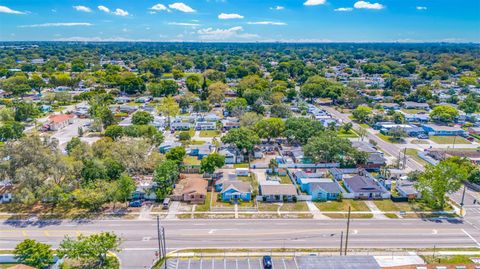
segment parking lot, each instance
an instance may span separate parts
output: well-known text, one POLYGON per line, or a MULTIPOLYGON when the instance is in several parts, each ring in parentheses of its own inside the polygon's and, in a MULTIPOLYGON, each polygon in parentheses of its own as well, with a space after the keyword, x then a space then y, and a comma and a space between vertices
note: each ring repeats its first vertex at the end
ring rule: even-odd
MULTIPOLYGON (((252 257, 250 258, 228 258, 224 259, 220 258, 211 259, 213 258, 197 259, 172 259, 168 260, 167 265, 167 269, 236 269, 263 269, 262 261, 262 257, 252 257)), ((273 268, 280 269, 300 269, 293 258, 272 258, 273 268)))

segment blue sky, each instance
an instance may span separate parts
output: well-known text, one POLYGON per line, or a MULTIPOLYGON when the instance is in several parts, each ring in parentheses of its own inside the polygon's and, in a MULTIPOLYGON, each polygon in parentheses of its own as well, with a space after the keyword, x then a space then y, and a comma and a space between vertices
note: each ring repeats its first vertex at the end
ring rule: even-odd
POLYGON ((99 41, 234 41, 242 42, 261 41, 304 42, 432 42, 480 42, 480 0, 368 0, 362 1, 348 0, 167 0, 152 1, 148 0, 0 0, 0 40, 66 40, 99 41))

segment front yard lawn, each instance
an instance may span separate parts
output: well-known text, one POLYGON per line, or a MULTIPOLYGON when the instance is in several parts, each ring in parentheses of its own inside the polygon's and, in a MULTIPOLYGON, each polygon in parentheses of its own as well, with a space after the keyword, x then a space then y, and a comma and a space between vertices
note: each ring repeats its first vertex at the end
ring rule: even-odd
POLYGON ((471 142, 462 137, 458 136, 432 136, 431 135, 430 140, 438 144, 453 144, 455 141, 455 144, 471 144, 471 142))
POLYGON ((280 206, 280 204, 276 203, 275 203, 257 202, 258 209, 260 212, 267 211, 274 211, 276 212, 280 206))
POLYGON ((249 164, 247 163, 237 163, 232 165, 234 166, 232 167, 237 168, 249 168, 249 164))
POLYGON ((200 165, 201 161, 195 156, 185 156, 183 160, 183 163, 186 165, 200 165))
POLYGON ((206 199, 204 204, 200 204, 196 205, 195 210, 197 212, 205 212, 209 211, 210 207, 211 195, 212 194, 211 192, 207 192, 206 199))
POLYGON ((306 203, 306 202, 301 201, 303 202, 291 202, 285 203, 281 206, 280 211, 309 211, 308 207, 306 203))
POLYGON ((349 205, 351 207, 351 211, 370 211, 368 207, 365 203, 364 201, 358 200, 343 199, 342 201, 333 201, 319 202, 315 202, 315 205, 318 207, 320 211, 324 212, 348 212, 349 205))
POLYGON ((404 109, 406 108, 400 110, 408 114, 416 114, 424 112, 428 112, 426 110, 420 109, 404 109))
POLYGON ((358 136, 353 130, 349 130, 349 132, 345 132, 343 129, 338 132, 338 136, 344 138, 358 138, 358 136))
POLYGON ((200 132, 199 136, 202 137, 214 137, 219 135, 219 131, 215 130, 203 130, 205 131, 200 131, 200 132))
POLYGON ((381 133, 376 134, 378 137, 387 142, 397 144, 401 143, 403 140, 404 139, 400 140, 393 139, 393 137, 385 135, 381 133))
POLYGON ((427 162, 418 156, 418 150, 410 148, 407 148, 406 150, 406 154, 419 163, 425 166, 429 163, 427 162))
MULTIPOLYGON (((427 205, 421 202, 414 201, 408 202, 394 202, 391 200, 387 199, 385 200, 375 200, 374 202, 377 207, 382 211, 388 212, 389 211, 405 211, 409 212, 420 211, 426 212, 435 211, 427 205)), ((451 206, 448 205, 446 209, 444 210, 452 210, 451 206)))
POLYGON ((292 184, 292 181, 288 175, 288 174, 284 176, 277 176, 281 179, 280 182, 282 184, 292 184))
POLYGON ((477 258, 480 256, 476 255, 462 255, 442 256, 437 256, 434 258, 435 257, 427 255, 429 256, 421 256, 425 261, 428 264, 473 264, 473 261, 470 260, 470 258, 477 258))

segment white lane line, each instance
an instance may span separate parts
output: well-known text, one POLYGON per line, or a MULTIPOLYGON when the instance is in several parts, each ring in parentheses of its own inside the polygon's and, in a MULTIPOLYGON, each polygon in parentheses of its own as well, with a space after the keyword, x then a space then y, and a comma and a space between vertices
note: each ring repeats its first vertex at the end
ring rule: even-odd
POLYGON ((212 258, 212 269, 216 268, 215 267, 215 263, 214 265, 215 258, 212 258))
POLYGON ((480 247, 480 243, 472 236, 466 231, 463 229, 461 230, 471 239, 475 242, 478 247, 480 247))
POLYGON ((203 259, 200 259, 200 269, 204 268, 203 267, 203 259))
POLYGON ((288 269, 286 263, 285 264, 285 260, 283 257, 282 259, 284 267, 284 269, 288 269))
POLYGON ((438 231, 435 229, 433 229, 432 232, 432 234, 438 234, 438 231))
POLYGON ((296 269, 299 269, 299 267, 297 263, 296 257, 294 257, 294 261, 295 263, 296 269))
POLYGON ((188 262, 188 269, 190 269, 191 261, 191 259, 189 259, 188 262))

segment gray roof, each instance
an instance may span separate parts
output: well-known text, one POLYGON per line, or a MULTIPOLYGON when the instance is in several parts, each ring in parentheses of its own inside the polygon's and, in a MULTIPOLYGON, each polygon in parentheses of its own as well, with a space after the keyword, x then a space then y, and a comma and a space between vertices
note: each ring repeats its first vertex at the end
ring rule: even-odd
POLYGON ((291 184, 262 184, 260 187, 262 195, 297 195, 297 192, 295 187, 291 184))
POLYGON ((414 195, 418 194, 418 192, 414 185, 414 182, 413 182, 406 180, 398 180, 396 184, 396 188, 408 195, 410 194, 414 194, 414 195))
POLYGON ((315 257, 309 256, 301 256, 296 258, 298 268, 305 269, 355 269, 359 268, 366 269, 379 269, 381 268, 373 256, 319 256, 315 257))
POLYGON ((344 181, 347 186, 354 192, 358 193, 365 192, 384 192, 384 191, 373 179, 363 176, 355 176, 350 178, 346 178, 344 181))
POLYGON ((221 193, 225 192, 231 189, 233 189, 237 191, 242 193, 246 193, 251 192, 251 187, 249 183, 240 181, 232 181, 224 180, 223 183, 223 185, 221 193))
POLYGON ((342 193, 342 189, 341 188, 337 182, 317 182, 313 183, 309 183, 311 184, 311 188, 312 192, 314 190, 321 189, 328 193, 333 193, 337 194, 342 193))

